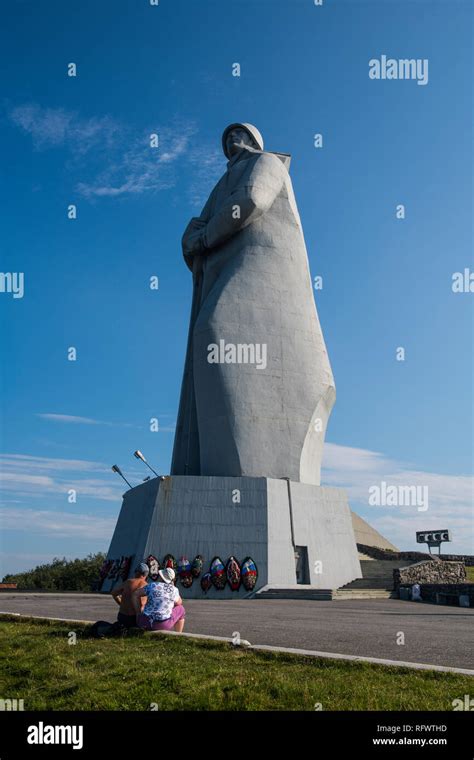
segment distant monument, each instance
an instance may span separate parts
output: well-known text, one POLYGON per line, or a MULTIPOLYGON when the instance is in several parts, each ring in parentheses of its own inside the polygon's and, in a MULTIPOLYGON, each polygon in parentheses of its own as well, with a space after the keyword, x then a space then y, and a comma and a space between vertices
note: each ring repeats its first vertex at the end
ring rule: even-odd
POLYGON ((257 128, 244 122, 228 125, 221 138, 228 168, 211 193, 200 216, 190 220, 182 240, 184 258, 193 275, 193 293, 188 340, 170 477, 151 480, 127 492, 108 556, 117 566, 102 590, 109 588, 121 559, 176 562, 187 597, 215 596, 222 598, 259 592, 266 588, 301 589, 301 585, 322 589, 334 589, 361 575, 349 504, 344 490, 320 486, 320 469, 326 427, 335 399, 335 385, 315 305, 303 232, 289 174, 290 155, 263 151, 263 139, 257 128), (206 582, 198 573, 190 581, 191 567, 200 567, 201 559, 206 582))

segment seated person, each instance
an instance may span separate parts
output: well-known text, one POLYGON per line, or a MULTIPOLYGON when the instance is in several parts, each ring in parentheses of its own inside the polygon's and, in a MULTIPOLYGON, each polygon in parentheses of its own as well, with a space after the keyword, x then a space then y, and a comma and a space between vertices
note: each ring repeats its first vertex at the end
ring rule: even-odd
POLYGON ((159 580, 150 583, 134 591, 132 598, 137 615, 137 623, 139 627, 148 630, 169 630, 173 629, 177 632, 183 632, 185 617, 185 610, 178 590, 173 583, 176 574, 172 568, 164 568, 159 571, 159 580), (142 612, 140 608, 141 599, 146 596, 147 600, 142 612))
MULTIPOLYGON (((141 563, 136 567, 133 579, 129 579, 117 586, 112 591, 112 595, 114 599, 120 607, 117 617, 118 622, 128 628, 137 626, 135 608, 133 602, 133 593, 146 585, 146 580, 149 574, 149 568, 145 563, 141 563)), ((142 607, 145 603, 145 599, 142 599, 142 607)))

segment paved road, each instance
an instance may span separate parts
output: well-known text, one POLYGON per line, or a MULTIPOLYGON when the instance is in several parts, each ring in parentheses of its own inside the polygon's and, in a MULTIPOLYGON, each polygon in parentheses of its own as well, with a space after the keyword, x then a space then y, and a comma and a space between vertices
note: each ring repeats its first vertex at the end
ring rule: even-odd
MULTIPOLYGON (((190 632, 231 637, 236 630, 253 644, 262 644, 337 653, 474 669, 474 609, 470 609, 391 600, 344 601, 268 600, 185 600, 187 615, 186 630, 190 632), (398 632, 404 633, 405 645, 397 645, 398 632)), ((115 620, 117 607, 110 597, 99 595, 71 594, 25 594, 1 592, 0 597, 0 611, 95 621, 99 619, 115 620)))

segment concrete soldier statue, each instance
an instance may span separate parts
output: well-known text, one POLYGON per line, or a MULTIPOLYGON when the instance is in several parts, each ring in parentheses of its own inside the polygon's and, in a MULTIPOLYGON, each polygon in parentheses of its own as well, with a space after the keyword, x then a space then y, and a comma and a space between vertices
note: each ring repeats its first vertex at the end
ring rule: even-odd
POLYGON ((253 125, 243 123, 227 126, 222 137, 224 153, 228 159, 227 170, 212 191, 200 216, 190 220, 182 239, 183 256, 193 274, 193 303, 172 462, 171 475, 236 476, 289 478, 293 481, 318 485, 326 425, 335 399, 335 386, 315 305, 304 237, 289 174, 289 155, 263 151, 263 137, 253 125))

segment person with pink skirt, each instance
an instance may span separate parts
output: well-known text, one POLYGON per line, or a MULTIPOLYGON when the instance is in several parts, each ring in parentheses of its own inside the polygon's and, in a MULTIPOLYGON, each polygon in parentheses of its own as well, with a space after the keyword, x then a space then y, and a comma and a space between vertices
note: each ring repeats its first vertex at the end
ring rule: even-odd
POLYGON ((137 614, 137 624, 140 628, 150 631, 168 630, 183 631, 185 620, 185 610, 178 590, 173 582, 176 574, 172 568, 164 568, 159 571, 159 580, 151 582, 135 591, 133 595, 134 608, 137 614), (148 597, 142 612, 140 610, 140 597, 148 597))

